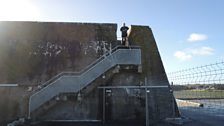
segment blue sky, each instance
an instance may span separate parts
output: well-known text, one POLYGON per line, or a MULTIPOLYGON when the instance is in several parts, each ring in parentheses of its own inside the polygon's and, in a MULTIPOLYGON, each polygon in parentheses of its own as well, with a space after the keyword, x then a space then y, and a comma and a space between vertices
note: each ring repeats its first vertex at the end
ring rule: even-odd
POLYGON ((124 21, 128 25, 146 25, 151 27, 153 31, 166 71, 170 72, 186 68, 203 65, 224 60, 223 48, 224 38, 224 0, 146 0, 0 0, 0 20, 46 21, 63 22, 88 22, 111 23, 118 23, 119 27, 120 27, 124 21))

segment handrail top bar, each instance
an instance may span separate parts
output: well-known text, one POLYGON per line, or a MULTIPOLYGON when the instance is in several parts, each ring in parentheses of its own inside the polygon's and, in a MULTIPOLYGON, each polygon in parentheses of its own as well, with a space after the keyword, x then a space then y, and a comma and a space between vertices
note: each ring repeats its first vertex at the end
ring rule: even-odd
POLYGON ((160 86, 102 86, 97 88, 102 89, 110 89, 123 88, 136 88, 134 89, 143 88, 147 88, 145 89, 152 88, 169 88, 169 86, 167 85, 162 85, 160 86))

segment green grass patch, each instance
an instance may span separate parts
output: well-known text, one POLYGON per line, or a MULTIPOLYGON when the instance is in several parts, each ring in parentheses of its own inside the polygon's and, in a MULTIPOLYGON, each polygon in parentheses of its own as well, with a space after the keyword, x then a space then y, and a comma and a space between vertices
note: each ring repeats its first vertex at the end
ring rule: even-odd
POLYGON ((174 94, 175 98, 180 99, 224 99, 224 90, 182 90, 180 91, 174 91, 174 94))

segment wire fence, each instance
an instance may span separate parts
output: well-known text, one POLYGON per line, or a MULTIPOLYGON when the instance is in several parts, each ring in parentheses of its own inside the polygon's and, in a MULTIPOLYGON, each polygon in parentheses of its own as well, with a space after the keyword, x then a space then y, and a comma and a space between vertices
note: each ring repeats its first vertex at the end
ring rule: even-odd
POLYGON ((186 69, 174 72, 168 73, 167 75, 172 88, 174 92, 173 92, 177 102, 179 108, 182 109, 193 110, 208 113, 213 115, 220 116, 224 117, 224 62, 222 61, 223 62, 219 62, 202 66, 186 69))

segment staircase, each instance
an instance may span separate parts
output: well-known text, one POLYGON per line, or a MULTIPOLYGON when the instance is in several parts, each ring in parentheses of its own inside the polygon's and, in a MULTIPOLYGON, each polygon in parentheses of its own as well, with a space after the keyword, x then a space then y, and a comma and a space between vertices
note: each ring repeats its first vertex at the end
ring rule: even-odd
POLYGON ((54 77, 50 80, 43 84, 44 87, 41 89, 36 91, 30 96, 29 101, 29 117, 32 112, 37 109, 56 96, 62 93, 75 93, 81 90, 103 74, 116 65, 140 65, 141 63, 141 51, 139 47, 135 46, 129 47, 120 46, 116 47, 112 50, 98 59, 83 70, 80 72, 64 72, 54 77))

